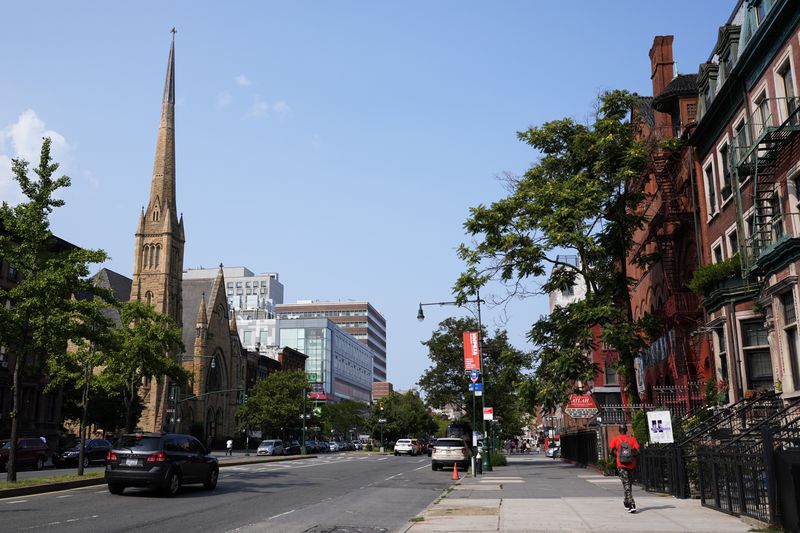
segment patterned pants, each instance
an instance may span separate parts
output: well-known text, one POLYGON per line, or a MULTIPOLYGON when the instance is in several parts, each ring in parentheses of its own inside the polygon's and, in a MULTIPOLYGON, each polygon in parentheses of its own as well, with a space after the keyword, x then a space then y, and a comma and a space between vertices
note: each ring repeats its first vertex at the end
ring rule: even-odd
POLYGON ((635 507, 635 502, 632 493, 632 483, 633 471, 627 468, 619 467, 618 470, 618 474, 622 482, 624 493, 624 505, 627 507, 635 507))

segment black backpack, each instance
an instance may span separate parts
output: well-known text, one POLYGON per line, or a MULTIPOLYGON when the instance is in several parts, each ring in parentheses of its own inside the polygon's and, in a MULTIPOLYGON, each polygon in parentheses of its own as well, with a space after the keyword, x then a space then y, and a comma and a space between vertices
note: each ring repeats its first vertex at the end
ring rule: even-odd
POLYGON ((620 439, 619 451, 618 456, 620 464, 632 464, 634 461, 634 449, 627 440, 620 439))

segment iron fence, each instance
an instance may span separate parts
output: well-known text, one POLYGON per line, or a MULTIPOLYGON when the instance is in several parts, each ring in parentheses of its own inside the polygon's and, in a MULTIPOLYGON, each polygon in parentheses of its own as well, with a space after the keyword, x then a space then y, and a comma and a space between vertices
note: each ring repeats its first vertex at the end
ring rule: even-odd
POLYGON ((771 406, 766 402, 753 402, 749 420, 744 420, 740 433, 724 442, 708 443, 697 446, 697 460, 701 503, 705 506, 731 514, 747 516, 772 524, 780 523, 780 501, 785 501, 789 493, 796 503, 797 488, 793 477, 778 476, 776 470, 776 457, 784 452, 800 448, 800 399, 795 399, 780 411, 770 413, 771 406))
POLYGON ((598 463, 598 436, 597 431, 589 430, 566 434, 561 434, 561 457, 579 464, 586 465, 593 465, 598 463))

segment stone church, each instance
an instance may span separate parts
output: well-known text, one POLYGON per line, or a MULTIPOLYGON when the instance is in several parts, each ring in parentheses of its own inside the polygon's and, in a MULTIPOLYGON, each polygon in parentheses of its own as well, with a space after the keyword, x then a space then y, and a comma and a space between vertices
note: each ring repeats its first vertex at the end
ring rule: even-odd
POLYGON ((154 379, 142 385, 141 394, 144 408, 138 426, 145 431, 175 430, 192 434, 206 441, 210 438, 218 441, 234 435, 236 410, 244 381, 246 355, 240 344, 233 314, 228 311, 222 267, 215 279, 184 282, 182 278, 185 237, 183 217, 178 215, 176 197, 175 150, 175 71, 173 30, 166 75, 149 202, 141 213, 135 236, 134 264, 130 300, 147 302, 161 313, 168 315, 183 327, 184 354, 173 354, 192 375, 191 384, 175 391, 167 378, 154 379), (178 420, 172 420, 174 412, 178 412, 178 420), (184 300, 184 288, 189 292, 184 300))

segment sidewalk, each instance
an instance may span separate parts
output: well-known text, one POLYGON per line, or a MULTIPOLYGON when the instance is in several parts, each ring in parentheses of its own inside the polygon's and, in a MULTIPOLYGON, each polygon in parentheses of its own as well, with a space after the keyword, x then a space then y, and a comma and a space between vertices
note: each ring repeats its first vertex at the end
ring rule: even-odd
POLYGON ((493 471, 476 478, 463 476, 446 495, 434 502, 406 531, 417 533, 446 531, 472 532, 595 531, 634 532, 720 532, 731 533, 752 531, 751 526, 736 518, 701 506, 699 500, 679 500, 670 496, 648 493, 635 486, 634 495, 638 510, 636 514, 628 514, 623 507, 622 483, 615 477, 605 477, 593 470, 582 468, 541 456, 508 456, 508 467, 495 467, 493 471))

